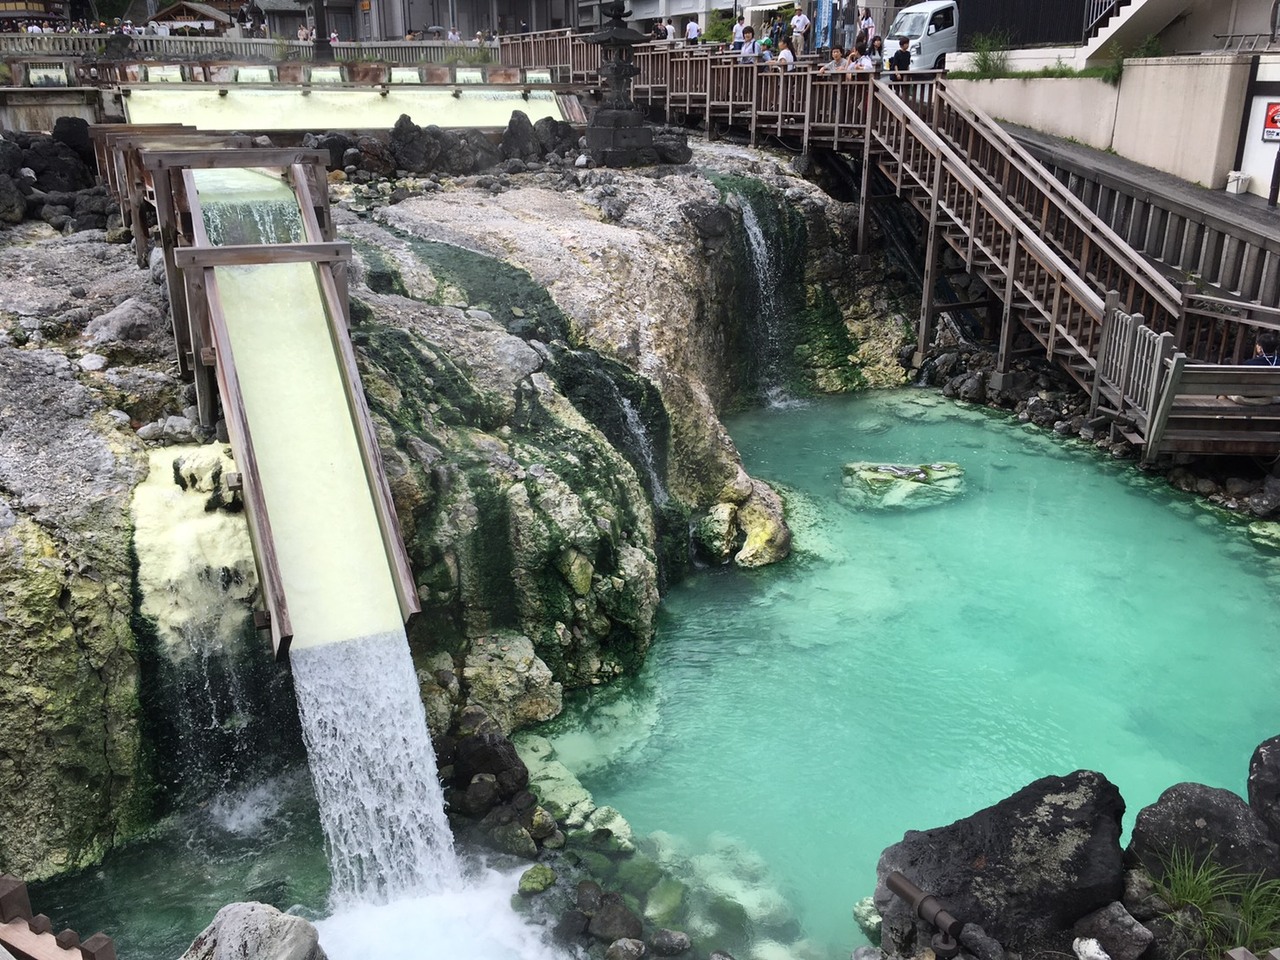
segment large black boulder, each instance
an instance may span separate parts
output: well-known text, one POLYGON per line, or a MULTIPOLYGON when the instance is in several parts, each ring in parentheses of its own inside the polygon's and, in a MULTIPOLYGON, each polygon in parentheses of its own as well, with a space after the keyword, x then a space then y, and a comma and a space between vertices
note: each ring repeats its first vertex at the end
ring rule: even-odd
POLYGON ((534 124, 534 130, 539 142, 542 155, 554 152, 562 155, 577 149, 579 137, 573 125, 568 122, 549 117, 543 117, 534 124))
POLYGON ((643 924, 639 917, 628 908, 619 894, 611 892, 602 895, 600 904, 591 917, 588 927, 588 933, 598 940, 610 943, 620 939, 640 939, 643 934, 643 924))
POLYGON ((1163 877, 1170 858, 1188 856, 1198 863, 1207 861, 1236 872, 1273 878, 1280 877, 1280 847, 1269 838, 1265 824, 1251 806, 1231 791, 1195 783, 1181 783, 1167 789, 1155 803, 1138 812, 1126 853, 1158 879, 1163 877))
POLYGON ((351 138, 343 134, 335 132, 327 132, 318 135, 306 134, 301 144, 308 149, 318 149, 328 151, 330 158, 326 166, 330 169, 342 169, 344 165, 343 159, 345 151, 353 147, 355 143, 351 138))
POLYGON ((56 119, 52 132, 52 139, 64 144, 74 150, 84 163, 91 168, 97 166, 92 142, 89 133, 89 123, 84 119, 79 117, 63 116, 56 119))
POLYGON ((0 173, 15 177, 24 164, 22 148, 16 141, 6 138, 0 139, 0 173))
POLYGON ((1280 843, 1280 735, 1262 742, 1256 749, 1250 761, 1247 786, 1248 800, 1250 806, 1265 825, 1272 840, 1280 843))
POLYGON ((1068 932, 1078 919, 1120 898, 1123 891, 1122 857, 1119 842, 1124 802, 1117 788, 1098 772, 1078 771, 1067 776, 1042 778, 995 805, 945 827, 907 833, 903 840, 881 853, 874 903, 883 916, 882 941, 887 952, 910 956, 929 945, 933 930, 919 926, 908 905, 891 894, 884 880, 895 869, 920 887, 945 901, 960 920, 980 925, 991 936, 1015 951, 1068 932))
POLYGON ((37 174, 36 185, 40 190, 72 192, 94 186, 94 177, 89 168, 74 149, 51 138, 32 139, 29 147, 24 152, 24 164, 37 174))
POLYGON ((523 111, 515 110, 502 137, 499 149, 502 159, 539 160, 545 152, 533 124, 523 111))
POLYGON ((457 743, 454 759, 454 784, 461 789, 466 790, 478 774, 492 774, 495 778, 499 796, 506 799, 527 788, 529 779, 528 769, 519 756, 510 740, 501 734, 485 733, 461 737, 457 743))
POLYGON ((440 128, 432 126, 423 128, 413 123, 409 116, 402 114, 392 129, 388 145, 398 167, 414 174, 427 174, 436 170, 436 163, 441 151, 440 128))

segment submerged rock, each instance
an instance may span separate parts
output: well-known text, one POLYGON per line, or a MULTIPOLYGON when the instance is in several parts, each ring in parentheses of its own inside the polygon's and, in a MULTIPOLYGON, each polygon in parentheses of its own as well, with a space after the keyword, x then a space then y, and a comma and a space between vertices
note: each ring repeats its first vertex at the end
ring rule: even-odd
POLYGON ((947 462, 917 465, 905 465, 864 462, 846 463, 843 468, 843 492, 847 498, 860 508, 904 508, 911 509, 930 506, 946 500, 961 492, 964 471, 958 464, 947 462))

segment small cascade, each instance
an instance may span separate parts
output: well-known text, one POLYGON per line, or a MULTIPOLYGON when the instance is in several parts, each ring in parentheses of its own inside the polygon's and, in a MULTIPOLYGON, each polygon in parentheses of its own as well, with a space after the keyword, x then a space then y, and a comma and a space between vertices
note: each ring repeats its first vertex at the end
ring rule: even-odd
POLYGON ((253 245, 302 242, 305 238, 301 214, 291 186, 278 177, 257 170, 237 168, 193 171, 199 189, 205 230, 212 245, 253 245))
POLYGON ((787 406, 791 401, 783 385, 783 358, 786 316, 778 295, 784 281, 782 259, 773 248, 748 197, 738 194, 756 293, 757 318, 761 351, 761 387, 769 406, 787 406))
POLYGON ((655 452, 644 425, 634 405, 618 391, 619 400, 629 434, 632 438, 635 452, 643 465, 650 483, 651 493, 655 506, 661 507, 670 502, 670 496, 656 467, 655 452))
POLYGON ((405 635, 402 631, 292 651, 291 656, 296 696, 332 872, 331 902, 335 907, 361 903, 386 903, 407 897, 437 894, 458 886, 461 875, 444 809, 433 748, 405 635))

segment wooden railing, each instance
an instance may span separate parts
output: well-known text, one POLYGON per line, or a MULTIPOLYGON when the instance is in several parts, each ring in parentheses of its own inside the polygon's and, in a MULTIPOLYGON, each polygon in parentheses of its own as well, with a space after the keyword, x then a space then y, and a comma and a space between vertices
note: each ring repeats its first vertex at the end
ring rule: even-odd
MULTIPOLYGON (((915 206, 974 273, 980 274, 996 294, 1003 296, 1007 312, 1016 310, 1050 357, 1059 358, 1082 386, 1090 383, 1101 332, 1104 301, 932 128, 885 81, 876 81, 872 98, 870 126, 872 149, 883 172, 900 194, 915 206)), ((1011 344, 1002 342, 1001 353, 1006 356, 1011 344)))
MULTIPOLYGON (((133 55, 143 58, 179 57, 184 58, 266 60, 312 60, 314 44, 290 39, 253 39, 249 38, 152 36, 135 34, 130 37, 133 55)), ((375 60, 400 64, 439 63, 462 60, 498 59, 498 44, 470 42, 454 43, 435 41, 389 41, 385 42, 339 42, 332 45, 337 60, 375 60)), ((96 56, 104 51, 109 35, 97 34, 0 34, 0 57, 39 56, 45 57, 96 56)))
POLYGON ((75 931, 68 929, 54 934, 51 920, 46 914, 33 914, 26 885, 15 877, 0 873, 0 953, 8 953, 22 960, 115 960, 116 956, 113 940, 100 931, 82 941, 75 931))
POLYGON ((1116 289, 1126 310, 1144 315, 1147 325, 1159 331, 1175 330, 1181 309, 1180 291, 1140 254, 1134 250, 989 116, 956 96, 944 81, 937 83, 933 103, 935 128, 1030 224, 1101 293, 1116 289))

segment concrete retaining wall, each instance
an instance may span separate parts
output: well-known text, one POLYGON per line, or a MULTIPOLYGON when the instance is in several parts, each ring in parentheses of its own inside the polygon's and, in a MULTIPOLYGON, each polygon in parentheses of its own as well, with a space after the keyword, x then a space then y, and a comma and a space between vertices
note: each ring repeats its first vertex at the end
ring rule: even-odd
POLYGON ((1129 159, 1213 189, 1223 188, 1233 167, 1249 81, 1250 59, 1242 56, 1195 56, 1127 60, 1119 87, 1091 78, 1047 78, 952 82, 959 93, 992 116, 1103 150, 1112 150, 1129 159))
POLYGON ((1118 88, 1092 78, 1038 78, 1034 79, 971 80, 950 82, 961 96, 996 119, 1004 120, 1067 139, 1071 139, 1103 150, 1111 148, 1117 112, 1118 88))

